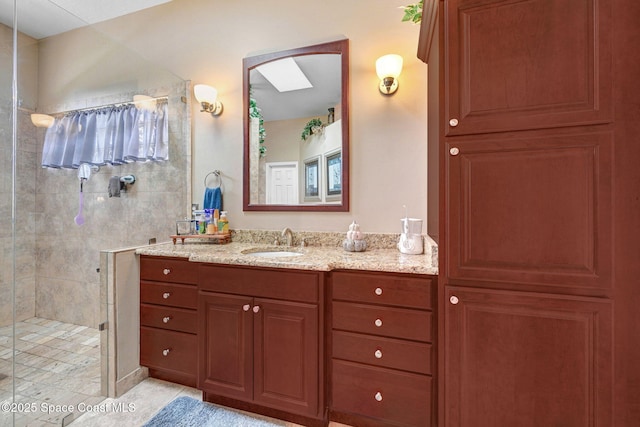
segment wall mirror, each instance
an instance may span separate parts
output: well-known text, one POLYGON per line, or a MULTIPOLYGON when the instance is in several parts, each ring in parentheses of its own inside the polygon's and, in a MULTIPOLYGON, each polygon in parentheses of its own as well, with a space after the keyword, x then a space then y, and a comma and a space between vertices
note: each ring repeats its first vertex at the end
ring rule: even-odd
POLYGON ((349 211, 349 117, 348 94, 349 66, 348 39, 338 41, 248 57, 243 60, 244 152, 243 189, 243 210, 250 211, 349 211))

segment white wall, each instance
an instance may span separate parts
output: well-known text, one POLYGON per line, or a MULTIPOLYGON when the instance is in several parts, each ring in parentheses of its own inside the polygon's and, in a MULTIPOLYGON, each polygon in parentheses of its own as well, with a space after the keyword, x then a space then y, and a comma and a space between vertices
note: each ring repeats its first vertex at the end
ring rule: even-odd
MULTIPOLYGON (((224 113, 216 118, 198 111, 198 105, 192 105, 193 123, 193 151, 192 176, 193 202, 202 203, 205 175, 216 168, 223 172, 225 186, 224 207, 230 214, 231 228, 278 229, 288 226, 294 230, 325 231, 343 231, 353 219, 359 221, 364 232, 399 232, 399 218, 405 214, 402 205, 408 205, 410 216, 426 218, 426 66, 416 58, 419 26, 401 22, 405 0, 325 0, 318 2, 291 0, 175 0, 169 3, 101 24, 92 28, 128 47, 142 60, 155 65, 164 72, 198 83, 206 83, 216 86, 225 108, 224 113), (308 45, 347 37, 350 41, 351 209, 346 213, 286 213, 242 212, 242 57, 308 45), (405 58, 398 92, 389 98, 378 93, 375 60, 385 53, 399 53, 405 58)), ((109 73, 109 64, 93 65, 105 59, 95 57, 90 46, 72 50, 72 38, 83 39, 82 30, 46 39, 46 50, 40 57, 39 99, 42 105, 52 105, 83 92, 124 92, 134 79, 153 77, 124 75, 119 72, 109 73), (96 79, 104 79, 98 87, 91 81, 96 79)))

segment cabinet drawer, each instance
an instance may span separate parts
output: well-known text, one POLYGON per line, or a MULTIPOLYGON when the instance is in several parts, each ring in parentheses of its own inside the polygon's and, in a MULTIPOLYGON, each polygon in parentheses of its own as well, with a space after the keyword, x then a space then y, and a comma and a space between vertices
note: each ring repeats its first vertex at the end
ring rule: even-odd
POLYGON ((431 393, 432 385, 430 376, 414 374, 380 368, 370 367, 354 363, 334 360, 332 364, 332 410, 337 411, 362 415, 384 421, 395 426, 426 426, 431 425, 431 412, 432 402, 431 393))
POLYGON ((160 281, 176 283, 197 284, 198 273, 197 264, 189 262, 186 258, 182 259, 158 257, 141 256, 140 263, 140 276, 142 280, 160 281))
POLYGON ((432 349, 430 344, 346 332, 335 331, 332 333, 333 339, 333 358, 365 363, 371 365, 397 369, 430 375, 432 371, 432 349))
POLYGON ((345 331, 357 332, 397 338, 428 342, 432 340, 432 313, 428 311, 394 308, 371 305, 348 303, 335 300, 332 304, 333 312, 333 328, 345 331))
POLYGON ((314 272, 281 269, 275 270, 228 266, 219 266, 202 264, 200 268, 200 290, 245 295, 257 297, 317 303, 319 299, 319 291, 320 273, 314 272))
POLYGON ((431 309, 435 287, 431 278, 425 277, 406 276, 375 273, 336 272, 332 274, 333 292, 333 299, 350 301, 382 304, 424 309, 431 309))
POLYGON ((179 372, 195 376, 197 371, 197 335, 145 327, 141 325, 140 332, 140 365, 152 368, 179 372))
POLYGON ((140 321, 141 325, 196 334, 197 330, 197 311, 188 309, 170 307, 157 305, 141 304, 140 309, 140 321))
POLYGON ((140 282, 140 299, 141 303, 148 303, 176 307, 195 309, 197 308, 197 287, 191 285, 169 284, 171 283, 140 282))

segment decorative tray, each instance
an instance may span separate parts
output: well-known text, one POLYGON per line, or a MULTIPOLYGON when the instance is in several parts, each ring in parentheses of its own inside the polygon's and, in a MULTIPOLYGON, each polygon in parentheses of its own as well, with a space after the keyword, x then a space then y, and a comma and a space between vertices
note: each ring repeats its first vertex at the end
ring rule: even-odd
POLYGON ((193 239, 208 240, 216 244, 222 244, 231 242, 231 232, 222 232, 224 233, 206 234, 178 235, 171 235, 172 240, 175 245, 178 239, 180 239, 183 245, 186 239, 193 239))

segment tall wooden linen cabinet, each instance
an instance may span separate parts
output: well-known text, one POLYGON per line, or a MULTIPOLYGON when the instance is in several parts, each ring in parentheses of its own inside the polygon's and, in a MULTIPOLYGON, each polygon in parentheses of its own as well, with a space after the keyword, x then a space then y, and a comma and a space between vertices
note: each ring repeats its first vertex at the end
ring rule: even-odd
POLYGON ((428 64, 429 130, 429 232, 439 242, 439 344, 438 425, 473 427, 496 426, 640 426, 640 58, 635 45, 640 38, 640 2, 626 0, 425 0, 417 55, 428 64))

